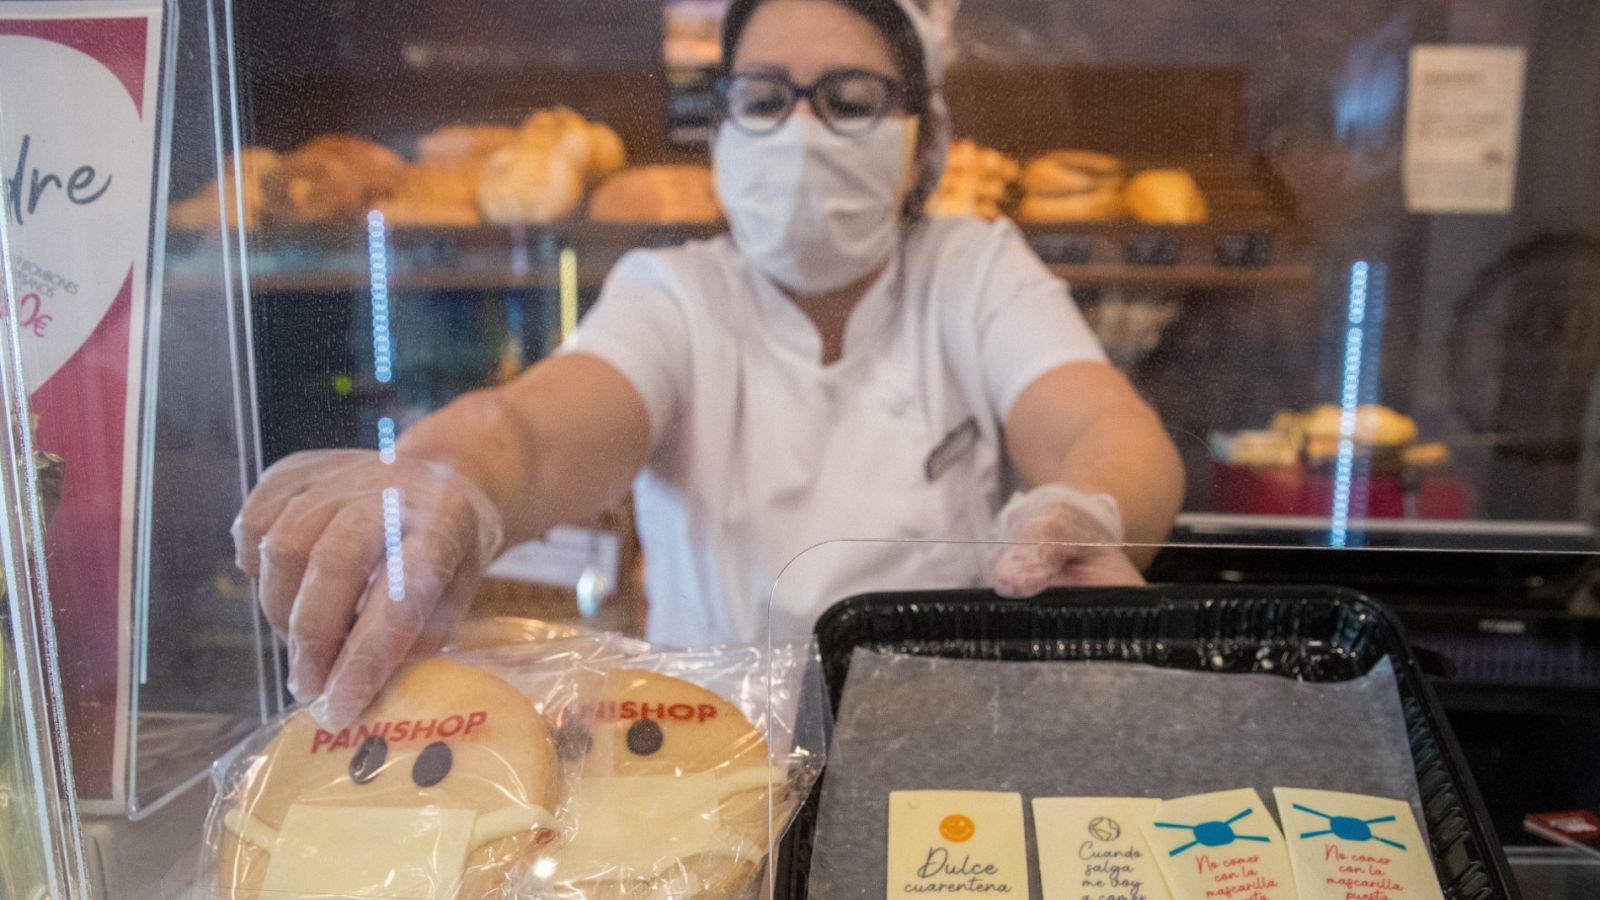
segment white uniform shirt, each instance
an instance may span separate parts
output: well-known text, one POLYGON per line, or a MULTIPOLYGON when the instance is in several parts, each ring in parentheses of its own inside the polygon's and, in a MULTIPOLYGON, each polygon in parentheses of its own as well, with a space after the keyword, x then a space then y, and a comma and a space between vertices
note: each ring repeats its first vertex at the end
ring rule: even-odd
POLYGON ((951 218, 931 220, 913 231, 902 253, 851 312, 839 361, 824 367, 820 336, 804 312, 742 258, 726 236, 673 249, 631 251, 614 268, 570 349, 602 358, 620 370, 642 396, 651 421, 652 459, 634 484, 637 524, 644 551, 650 640, 676 645, 765 641, 769 625, 776 640, 803 636, 829 604, 867 590, 976 586, 984 578, 988 552, 914 542, 987 540, 1007 487, 1000 428, 1015 399, 1037 377, 1065 363, 1106 359, 1062 282, 1044 267, 1013 223, 951 218))

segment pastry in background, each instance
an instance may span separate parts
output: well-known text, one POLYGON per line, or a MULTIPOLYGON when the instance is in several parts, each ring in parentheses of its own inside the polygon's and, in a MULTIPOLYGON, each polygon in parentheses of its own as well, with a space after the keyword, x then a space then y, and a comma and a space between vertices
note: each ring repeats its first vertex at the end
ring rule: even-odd
POLYGON ((1449 466, 1452 456, 1449 446, 1439 442, 1410 445, 1402 450, 1402 460, 1408 468, 1420 470, 1442 469, 1449 466))
POLYGON ((418 162, 412 166, 397 195, 419 203, 434 203, 458 207, 475 207, 479 180, 483 166, 493 153, 515 142, 520 132, 515 127, 472 125, 447 125, 431 132, 418 140, 418 162))
POLYGON ((975 176, 1006 187, 1017 180, 1020 170, 1017 161, 996 150, 967 139, 958 139, 951 144, 946 157, 945 175, 975 176))
POLYGON ((419 161, 408 169, 394 194, 376 205, 392 225, 398 227, 468 227, 481 224, 482 218, 478 208, 478 187, 483 168, 491 154, 517 141, 517 129, 486 126, 451 125, 434 131, 418 140, 419 161))
POLYGON ((627 157, 620 137, 606 125, 590 122, 567 107, 557 107, 533 112, 517 130, 513 140, 487 156, 477 177, 476 194, 478 205, 487 221, 498 223, 548 224, 571 215, 582 201, 583 191, 624 166, 627 157))
POLYGON ((721 211, 715 196, 712 173, 709 167, 698 165, 651 165, 626 169, 609 177, 594 191, 589 204, 589 218, 601 222, 635 224, 712 224, 721 220, 721 211))
POLYGON ((1217 457, 1232 464, 1258 466, 1287 465, 1303 457, 1316 465, 1337 457, 1341 441, 1348 437, 1356 452, 1421 467, 1433 467, 1449 463, 1449 449, 1441 444, 1418 444, 1418 427, 1412 418, 1380 405, 1363 405, 1352 411, 1347 435, 1344 411, 1336 405, 1323 404, 1306 411, 1281 411, 1275 414, 1267 430, 1241 432, 1228 436, 1217 457))
POLYGON ((387 225, 394 228, 427 228, 472 227, 482 224, 483 218, 475 204, 446 203, 403 196, 394 196, 374 203, 374 209, 383 215, 387 225))
POLYGON ((295 223, 313 223, 356 217, 380 200, 393 194, 404 178, 407 163, 388 148, 352 135, 330 134, 312 139, 284 158, 281 163, 263 177, 262 186, 265 214, 274 220, 295 223))
POLYGON ((621 137, 610 127, 602 123, 590 122, 587 127, 588 133, 588 156, 585 171, 591 184, 597 183, 606 177, 624 168, 626 164, 626 152, 621 137))
POLYGON ((478 207, 487 221, 502 224, 548 224, 567 217, 578 207, 583 195, 584 174, 571 157, 550 144, 520 140, 497 151, 488 158, 480 174, 477 190, 478 207))
POLYGON ((996 150, 962 138, 952 143, 946 157, 945 169, 926 206, 927 213, 932 216, 973 215, 990 221, 1001 215, 1000 203, 1012 188, 1019 174, 1019 163, 996 150))
POLYGON ((515 141, 520 133, 518 128, 511 126, 453 124, 439 127, 418 140, 418 157, 421 164, 479 164, 491 154, 515 141))
MULTIPOLYGON (((1412 418, 1380 405, 1363 405, 1355 408, 1349 437, 1355 445, 1381 451, 1397 451, 1415 443, 1418 437, 1418 427, 1412 418)), ((1307 455, 1314 460, 1327 459, 1337 456, 1340 440, 1345 437, 1343 414, 1340 407, 1323 403, 1304 415, 1296 422, 1281 415, 1274 418, 1274 427, 1298 428, 1304 435, 1307 455)))
POLYGON ((1061 224, 1065 223, 1107 221, 1122 218, 1125 212, 1119 195, 1115 192, 1096 190, 1077 194, 1057 195, 1027 195, 1019 202, 1018 215, 1023 222, 1041 224, 1061 224))
POLYGON ((1022 171, 1021 180, 1024 191, 1030 194, 1056 196, 1080 193, 1106 187, 1120 188, 1125 176, 1123 164, 1118 158, 1108 154, 1084 150, 1059 150, 1046 153, 1032 159, 1022 171))
POLYGON ((621 140, 614 130, 603 124, 590 122, 566 106, 533 112, 524 123, 517 140, 533 145, 550 147, 567 156, 583 175, 586 184, 592 185, 625 166, 626 154, 621 140))
POLYGON ((194 231, 214 229, 224 220, 229 229, 242 225, 252 231, 261 226, 263 205, 262 179, 279 165, 281 158, 275 151, 260 147, 247 147, 226 161, 219 180, 214 180, 190 197, 169 206, 168 215, 169 226, 194 231))
POLYGON ((409 168, 395 193, 375 207, 395 225, 474 224, 480 220, 476 202, 478 170, 482 164, 442 163, 424 161, 409 168))
POLYGON ((963 189, 943 191, 930 196, 925 208, 928 215, 934 217, 972 216, 989 221, 997 220, 1002 213, 998 201, 981 197, 975 192, 963 189))
POLYGON ((1130 214, 1139 221, 1151 224, 1180 225, 1204 224, 1208 216, 1206 200, 1193 176, 1185 169, 1169 168, 1143 171, 1133 177, 1128 183, 1123 193, 1123 200, 1130 214))
POLYGON ((1043 154, 1029 161, 1020 177, 1025 194, 1019 206, 1018 215, 1025 222, 1048 224, 1112 220, 1126 216, 1122 195, 1124 168, 1121 160, 1107 154, 1081 150, 1060 150, 1043 154))

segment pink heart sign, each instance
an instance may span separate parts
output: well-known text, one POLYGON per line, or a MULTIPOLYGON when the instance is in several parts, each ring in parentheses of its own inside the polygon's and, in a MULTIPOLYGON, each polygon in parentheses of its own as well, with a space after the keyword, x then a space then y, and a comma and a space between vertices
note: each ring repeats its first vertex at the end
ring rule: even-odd
POLYGON ((123 82, 107 68, 77 48, 30 36, 0 35, 0 171, 4 177, 4 229, 26 384, 30 394, 61 369, 95 332, 131 275, 133 290, 142 293, 148 250, 153 132, 141 119, 139 107, 123 82))

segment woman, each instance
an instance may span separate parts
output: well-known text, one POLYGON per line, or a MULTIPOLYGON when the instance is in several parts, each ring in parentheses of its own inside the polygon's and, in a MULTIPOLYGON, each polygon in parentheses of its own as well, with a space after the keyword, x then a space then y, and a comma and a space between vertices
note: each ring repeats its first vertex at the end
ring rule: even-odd
POLYGON ((1064 288, 1035 258, 1014 225, 963 219, 922 221, 917 213, 941 170, 946 134, 938 49, 927 18, 907 0, 733 0, 724 27, 723 118, 712 146, 716 183, 732 235, 675 249, 632 252, 617 265, 571 347, 506 386, 468 394, 409 430, 392 449, 301 453, 272 466, 245 505, 235 529, 241 567, 259 579, 264 614, 289 643, 291 691, 328 727, 352 720, 406 654, 435 644, 460 612, 481 568, 505 543, 534 538, 559 522, 586 522, 633 487, 647 570, 650 639, 683 644, 761 638, 775 579, 797 553, 834 538, 1057 541, 1008 551, 993 563, 928 543, 859 543, 817 565, 773 600, 771 628, 781 637, 805 632, 825 605, 861 589, 985 583, 1019 596, 1056 584, 1138 583, 1138 570, 1116 545, 1164 538, 1181 496, 1181 466, 1156 417, 1105 358, 1064 288), (1001 510, 1008 483, 1027 488, 1001 510))

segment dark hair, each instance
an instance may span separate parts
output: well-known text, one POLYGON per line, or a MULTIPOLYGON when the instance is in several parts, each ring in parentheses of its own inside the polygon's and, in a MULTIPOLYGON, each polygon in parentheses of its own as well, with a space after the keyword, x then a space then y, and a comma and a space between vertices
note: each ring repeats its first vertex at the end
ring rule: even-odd
MULTIPOLYGON (((869 21, 884 39, 890 49, 899 78, 904 88, 904 100, 909 114, 918 115, 925 113, 929 104, 930 91, 922 43, 909 19, 895 0, 830 0, 838 5, 855 12, 869 21)), ((768 0, 732 0, 725 14, 722 29, 722 51, 721 74, 725 76, 731 73, 735 52, 745 27, 756 9, 768 0)))
MULTIPOLYGON (((925 164, 934 138, 927 119, 932 97, 932 89, 928 78, 923 45, 912 23, 896 0, 829 0, 866 18, 888 44, 903 90, 907 113, 924 117, 918 130, 916 156, 919 170, 923 171, 905 199, 902 209, 902 218, 908 228, 921 220, 925 203, 938 179, 939 173, 927 173, 925 164)), ((730 75, 739 40, 754 11, 767 0, 731 0, 723 18, 721 76, 730 75)))

